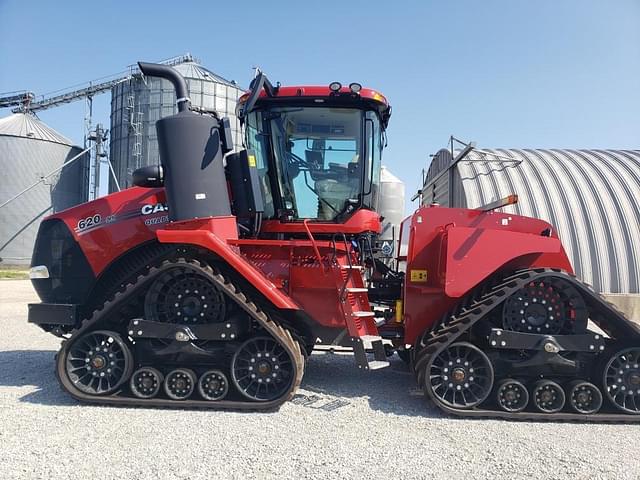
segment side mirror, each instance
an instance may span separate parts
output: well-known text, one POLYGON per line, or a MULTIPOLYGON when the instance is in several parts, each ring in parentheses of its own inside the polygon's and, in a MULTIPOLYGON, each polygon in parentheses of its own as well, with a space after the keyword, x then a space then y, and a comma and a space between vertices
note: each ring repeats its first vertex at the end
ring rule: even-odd
POLYGON ((133 172, 132 177, 133 183, 135 186, 147 188, 156 188, 164 186, 164 178, 162 165, 151 165, 149 166, 141 167, 133 172))
POLYGON ((253 80, 250 85, 250 93, 246 102, 241 107, 238 113, 238 117, 241 121, 251 112, 255 105, 262 90, 264 89, 268 97, 273 97, 277 91, 277 88, 272 85, 264 73, 260 71, 258 74, 253 80))

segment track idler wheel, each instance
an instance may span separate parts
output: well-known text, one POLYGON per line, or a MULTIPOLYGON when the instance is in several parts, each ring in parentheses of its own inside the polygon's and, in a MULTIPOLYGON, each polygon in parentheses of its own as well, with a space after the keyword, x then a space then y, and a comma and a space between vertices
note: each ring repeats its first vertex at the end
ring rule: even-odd
POLYGON ((146 399, 155 397, 161 389, 164 378, 161 372, 154 368, 150 367, 142 367, 135 371, 132 375, 129 383, 131 391, 135 397, 146 399))
POLYGON ((494 372, 491 362, 484 352, 474 345, 466 342, 459 342, 451 345, 434 357, 425 372, 425 387, 434 399, 446 406, 457 409, 470 409, 482 403, 490 394, 493 386, 494 372))
POLYGON ((194 390, 197 381, 195 373, 189 369, 176 369, 167 374, 164 384, 164 391, 169 398, 175 400, 184 400, 190 396, 194 390))
POLYGON ((209 370, 201 376, 198 382, 198 392, 205 400, 214 401, 223 399, 226 395, 228 391, 228 381, 226 376, 220 370, 209 370))
POLYGON ((561 386, 555 382, 550 380, 541 380, 536 382, 532 391, 532 395, 533 403, 537 410, 544 413, 557 413, 563 409, 565 402, 565 395, 561 386))
POLYGON ((510 379, 503 379, 498 385, 496 392, 496 399, 499 407, 503 410, 509 412, 519 412, 523 410, 527 407, 529 400, 529 394, 525 385, 518 380, 510 379))
POLYGON ((634 414, 640 414, 640 347, 624 348, 617 352, 610 358, 605 367, 603 380, 605 393, 614 406, 625 413, 634 414))
POLYGON ((289 389, 294 378, 293 372, 294 368, 292 359, 287 352, 277 341, 270 337, 263 336, 252 338, 243 343, 234 354, 231 365, 232 380, 237 389, 247 398, 256 401, 269 401, 277 399, 289 389))
POLYGON ((133 356, 128 346, 116 332, 104 330, 97 330, 83 335, 73 342, 67 353, 65 363, 65 373, 72 385, 83 393, 91 395, 107 395, 117 390, 130 376, 133 366, 133 356))
POLYGON ((570 383, 567 389, 568 402, 571 408, 578 413, 585 414, 591 414, 595 413, 601 408, 603 401, 602 395, 599 389, 592 383, 584 381, 577 380, 570 383))

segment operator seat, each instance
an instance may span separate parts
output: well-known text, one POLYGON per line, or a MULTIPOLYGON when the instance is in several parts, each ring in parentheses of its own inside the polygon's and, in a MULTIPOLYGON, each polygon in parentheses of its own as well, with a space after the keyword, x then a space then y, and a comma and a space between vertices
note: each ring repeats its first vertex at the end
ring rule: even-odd
POLYGON ((309 168, 310 175, 313 180, 318 180, 320 172, 324 171, 324 158, 321 151, 305 150, 305 159, 307 164, 309 168))
POLYGON ((337 214, 336 212, 341 213, 344 209, 346 201, 351 198, 357 198, 360 190, 360 175, 359 156, 357 153, 350 162, 346 165, 334 163, 329 163, 329 171, 330 175, 320 180, 316 180, 315 185, 315 189, 321 200, 318 201, 318 219, 323 220, 331 220, 335 218, 337 214))

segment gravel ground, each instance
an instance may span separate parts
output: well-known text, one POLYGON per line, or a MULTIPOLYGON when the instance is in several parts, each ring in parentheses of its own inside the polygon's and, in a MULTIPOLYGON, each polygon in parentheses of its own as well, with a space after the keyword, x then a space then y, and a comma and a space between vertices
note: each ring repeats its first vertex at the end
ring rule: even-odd
POLYGON ((390 368, 368 373, 356 371, 351 357, 313 354, 298 398, 282 407, 279 412, 266 414, 82 406, 61 392, 53 375, 53 358, 60 341, 26 322, 26 303, 37 299, 28 281, 0 281, 0 478, 128 479, 137 478, 369 478, 583 478, 640 479, 638 456, 639 425, 600 425, 510 422, 493 420, 463 420, 445 417, 419 397, 411 394, 414 382, 401 361, 394 361, 390 368))

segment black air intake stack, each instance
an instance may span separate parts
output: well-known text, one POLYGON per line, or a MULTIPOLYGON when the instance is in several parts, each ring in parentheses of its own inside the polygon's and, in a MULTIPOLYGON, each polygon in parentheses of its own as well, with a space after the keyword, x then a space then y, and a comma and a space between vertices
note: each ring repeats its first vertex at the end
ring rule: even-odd
POLYGON ((186 81, 181 74, 169 66, 149 63, 139 62, 140 71, 147 76, 163 78, 171 82, 176 90, 178 113, 161 119, 156 123, 159 150, 170 221, 180 221, 206 217, 227 216, 231 214, 229 198, 223 162, 223 155, 232 149, 227 123, 212 116, 196 114, 190 110, 190 103, 186 81))

